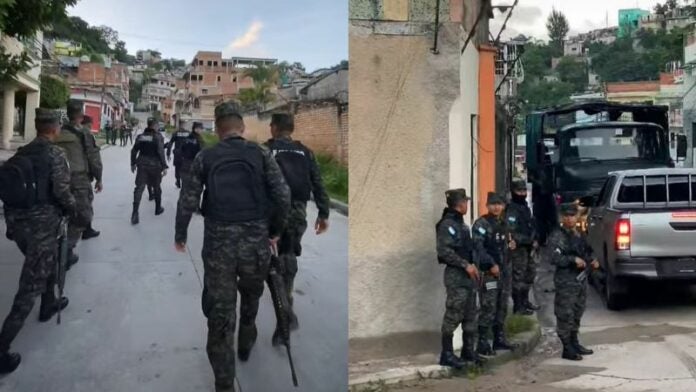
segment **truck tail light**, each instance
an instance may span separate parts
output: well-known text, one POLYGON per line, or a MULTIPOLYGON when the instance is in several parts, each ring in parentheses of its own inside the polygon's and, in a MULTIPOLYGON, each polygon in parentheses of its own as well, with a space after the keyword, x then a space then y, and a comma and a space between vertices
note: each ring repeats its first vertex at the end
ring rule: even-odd
POLYGON ((615 245, 617 250, 630 250, 631 238, 631 228, 630 219, 619 219, 616 224, 615 245))

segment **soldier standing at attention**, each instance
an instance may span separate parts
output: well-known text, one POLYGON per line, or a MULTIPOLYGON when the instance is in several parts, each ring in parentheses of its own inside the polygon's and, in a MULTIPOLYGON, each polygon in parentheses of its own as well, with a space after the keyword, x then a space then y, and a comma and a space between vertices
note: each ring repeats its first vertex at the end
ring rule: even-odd
POLYGON ((442 334, 442 349, 439 365, 461 369, 467 361, 480 365, 486 360, 475 352, 478 309, 478 290, 480 279, 479 271, 473 258, 474 246, 469 229, 463 218, 467 212, 469 199, 464 189, 454 189, 446 192, 447 206, 444 210, 441 220, 436 224, 437 252, 439 263, 447 265, 444 272, 444 282, 446 290, 446 309, 441 330, 442 334), (454 354, 453 343, 453 333, 461 323, 463 334, 463 345, 460 359, 454 354))
MULTIPOLYGON (((287 224, 279 243, 279 259, 290 306, 290 324, 293 329, 299 328, 297 317, 292 309, 293 299, 294 280, 298 270, 298 263, 297 259, 302 253, 301 243, 302 237, 307 228, 307 203, 313 195, 319 213, 314 225, 315 232, 318 236, 328 230, 328 221, 330 206, 330 200, 323 184, 318 164, 312 151, 301 143, 292 139, 291 136, 294 131, 294 119, 292 115, 283 113, 272 114, 272 118, 270 126, 272 138, 265 143, 277 162, 291 191, 291 207, 287 224)), ((274 336, 274 342, 280 345, 280 336, 277 330, 274 336)))
POLYGON ((167 160, 169 161, 171 158, 172 148, 174 151, 175 183, 176 187, 179 188, 181 187, 181 175, 180 170, 182 162, 181 149, 185 140, 191 135, 191 132, 186 131, 184 128, 184 120, 179 121, 179 130, 173 134, 170 140, 167 144, 167 160))
MULTIPOLYGON (((101 161, 100 152, 93 135, 91 131, 93 123, 92 117, 86 115, 83 117, 82 124, 85 132, 86 140, 92 140, 94 145, 96 148, 96 155, 94 149, 89 150, 88 160, 91 162, 99 162, 95 164, 100 168, 102 167, 101 161)), ((90 220, 90 223, 83 233, 82 236, 82 240, 86 240, 100 236, 100 232, 92 228, 92 223, 90 220)), ((91 200, 93 203, 93 194, 91 194, 91 200)), ((96 180, 93 175, 93 180, 96 180)), ((94 167, 94 164, 90 165, 94 167)))
POLYGON ((131 152, 131 170, 135 173, 137 169, 135 184, 133 207, 131 222, 134 225, 139 223, 139 206, 145 186, 151 186, 153 189, 153 196, 156 204, 155 215, 160 215, 165 211, 162 207, 162 195, 161 184, 162 178, 165 174, 168 167, 165 161, 163 140, 158 135, 158 131, 154 128, 157 124, 156 119, 150 118, 147 123, 148 127, 142 134, 137 137, 131 152))
POLYGON ((572 360, 581 360, 583 355, 592 355, 593 351, 584 347, 579 343, 578 336, 580 323, 586 304, 588 267, 594 270, 599 269, 599 263, 595 257, 591 248, 582 235, 576 231, 577 217, 577 205, 570 203, 561 205, 561 227, 556 228, 550 235, 547 241, 546 248, 547 256, 552 264, 556 267, 554 276, 555 294, 554 308, 556 317, 557 333, 563 345, 562 358, 572 360))
POLYGON ((536 266, 531 254, 532 249, 536 249, 538 245, 536 226, 530 209, 527 203, 527 192, 525 180, 513 180, 511 200, 506 209, 506 220, 512 240, 510 244, 510 256, 513 271, 512 284, 513 312, 517 314, 530 315, 539 308, 529 301, 529 292, 534 282, 536 275, 536 266))
POLYGON ((187 137, 183 139, 180 151, 180 170, 181 182, 184 183, 190 179, 191 166, 197 154, 201 151, 203 144, 202 138, 200 133, 203 129, 203 124, 199 122, 194 122, 192 125, 192 132, 189 133, 187 137))
POLYGON ((57 113, 39 108, 36 112, 35 123, 38 135, 32 142, 18 150, 14 157, 7 161, 0 171, 1 192, 8 224, 8 238, 14 240, 24 255, 25 259, 19 281, 19 287, 9 314, 6 318, 0 332, 0 374, 11 373, 18 367, 21 361, 21 355, 9 351, 12 342, 18 334, 31 311, 37 296, 41 295, 40 321, 47 322, 59 309, 64 309, 68 304, 67 298, 61 298, 58 302, 54 295, 56 253, 58 252, 58 233, 62 215, 74 215, 76 208, 76 201, 71 192, 71 175, 65 153, 59 148, 51 143, 60 132, 60 119, 57 113), (18 169, 28 176, 25 180, 30 180, 38 186, 28 191, 23 181, 17 181, 16 173, 6 169, 18 169), (39 170, 33 171, 33 177, 22 169, 28 167, 21 164, 23 160, 39 170), (19 203, 14 206, 11 199, 19 203))
POLYGON ((472 235, 481 270, 482 282, 480 298, 481 305, 479 320, 477 352, 483 355, 495 355, 495 350, 510 350, 515 348, 505 340, 504 328, 508 303, 511 293, 512 275, 511 266, 506 257, 507 239, 506 227, 503 215, 505 204, 504 198, 493 192, 489 192, 487 200, 488 214, 482 216, 475 222, 472 228, 472 235), (488 336, 492 328, 493 334, 493 345, 488 344, 488 336))
POLYGON ((245 126, 236 104, 224 103, 215 108, 216 130, 220 143, 199 153, 193 161, 190 181, 184 182, 178 203, 175 233, 175 246, 178 251, 186 252, 187 230, 193 213, 198 210, 201 193, 203 192, 204 240, 202 254, 204 269, 203 313, 208 319, 207 353, 215 375, 216 392, 234 391, 235 365, 234 335, 236 326, 236 301, 238 289, 241 295, 238 356, 243 362, 248 359, 257 336, 255 321, 266 278, 269 272, 271 249, 276 244, 285 225, 290 204, 290 191, 277 164, 267 149, 242 137, 245 126))
POLYGON ((86 132, 82 126, 83 114, 83 105, 81 101, 72 100, 68 102, 67 112, 69 123, 64 125, 61 132, 55 139, 54 143, 63 149, 67 157, 71 174, 71 191, 76 200, 76 214, 71 218, 69 226, 69 242, 70 250, 68 266, 74 265, 78 261, 78 257, 74 251, 75 247, 84 232, 91 224, 93 217, 92 203, 94 196, 92 189, 92 181, 95 181, 94 190, 99 194, 102 190, 102 164, 99 149, 91 132, 86 132))

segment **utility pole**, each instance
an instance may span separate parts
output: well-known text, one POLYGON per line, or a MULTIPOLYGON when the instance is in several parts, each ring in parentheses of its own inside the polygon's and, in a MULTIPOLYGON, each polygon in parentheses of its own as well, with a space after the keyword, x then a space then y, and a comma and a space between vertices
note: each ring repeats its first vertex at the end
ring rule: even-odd
MULTIPOLYGON (((105 62, 104 67, 104 75, 101 94, 100 111, 100 126, 104 126, 103 117, 104 119, 104 104, 106 89, 107 81, 108 69, 105 62)), ((111 60, 109 55, 109 66, 111 60)))

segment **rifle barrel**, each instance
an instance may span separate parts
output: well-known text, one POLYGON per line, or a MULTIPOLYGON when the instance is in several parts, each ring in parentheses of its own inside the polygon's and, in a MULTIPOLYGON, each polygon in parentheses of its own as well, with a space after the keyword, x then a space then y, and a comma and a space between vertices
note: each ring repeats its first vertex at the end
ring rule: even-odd
POLYGON ((296 373, 292 357, 289 343, 285 342, 287 343, 285 344, 288 357, 290 366, 293 383, 294 387, 298 387, 298 382, 296 373))

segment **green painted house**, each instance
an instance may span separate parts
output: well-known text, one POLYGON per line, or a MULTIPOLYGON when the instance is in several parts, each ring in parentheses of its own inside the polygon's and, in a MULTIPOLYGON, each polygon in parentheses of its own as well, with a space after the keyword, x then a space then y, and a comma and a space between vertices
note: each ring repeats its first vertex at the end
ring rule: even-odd
POLYGON ((641 19, 646 16, 650 15, 650 11, 634 8, 636 9, 623 9, 619 10, 619 24, 618 37, 621 38, 630 36, 631 34, 639 28, 641 19))

